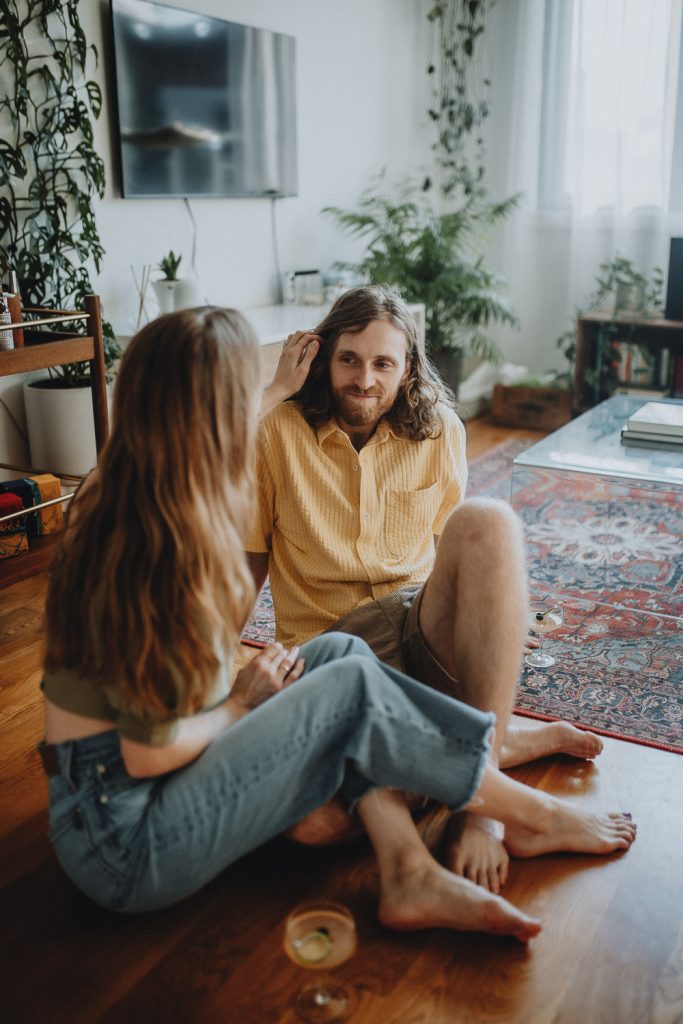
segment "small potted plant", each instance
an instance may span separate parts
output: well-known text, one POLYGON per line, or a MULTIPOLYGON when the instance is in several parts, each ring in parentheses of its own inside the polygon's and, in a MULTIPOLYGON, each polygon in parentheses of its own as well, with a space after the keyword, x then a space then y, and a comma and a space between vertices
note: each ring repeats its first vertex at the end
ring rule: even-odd
POLYGON ((171 251, 161 259, 157 266, 164 276, 160 279, 152 283, 159 307, 160 313, 167 313, 172 312, 178 307, 177 296, 180 281, 178 277, 178 272, 182 257, 171 251))
MULTIPOLYGON (((557 346, 561 349, 569 364, 569 372, 563 376, 576 390, 576 402, 579 407, 591 404, 612 393, 624 376, 621 359, 637 344, 641 327, 646 326, 647 321, 662 314, 663 296, 663 277, 661 268, 655 266, 649 275, 638 271, 631 260, 617 253, 612 259, 603 261, 599 266, 595 288, 584 309, 576 309, 573 326, 557 339, 557 346), (602 317, 603 321, 599 326, 600 334, 601 357, 596 364, 595 355, 582 350, 577 353, 577 331, 582 319, 592 314, 602 317)), ((648 345, 639 346, 643 356, 649 358, 648 345)), ((591 347, 595 346, 595 339, 591 340, 591 347)))

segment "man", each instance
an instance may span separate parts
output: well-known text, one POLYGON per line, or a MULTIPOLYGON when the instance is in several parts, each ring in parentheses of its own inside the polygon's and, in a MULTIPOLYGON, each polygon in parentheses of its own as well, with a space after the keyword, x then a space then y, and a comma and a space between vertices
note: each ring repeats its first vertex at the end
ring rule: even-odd
MULTIPOLYGON (((306 379, 292 400, 274 407, 262 421, 257 452, 259 513, 249 532, 247 548, 255 580, 259 588, 269 573, 276 614, 277 640, 292 647, 327 629, 343 630, 364 637, 378 656, 425 683, 498 716, 491 758, 504 769, 557 751, 592 758, 602 749, 600 740, 565 723, 510 727, 509 722, 524 643, 528 605, 521 523, 507 504, 487 498, 464 501, 467 472, 464 427, 454 411, 454 402, 421 352, 414 320, 400 297, 384 287, 363 287, 343 294, 314 333, 298 332, 286 341, 282 361, 306 379)), ((450 847, 451 868, 497 893, 506 880, 508 859, 499 824, 467 817, 450 847)), ((333 838, 343 830, 335 807, 329 807, 304 822, 294 835, 305 842, 333 838)), ((283 370, 270 389, 266 406, 291 393, 283 370)))

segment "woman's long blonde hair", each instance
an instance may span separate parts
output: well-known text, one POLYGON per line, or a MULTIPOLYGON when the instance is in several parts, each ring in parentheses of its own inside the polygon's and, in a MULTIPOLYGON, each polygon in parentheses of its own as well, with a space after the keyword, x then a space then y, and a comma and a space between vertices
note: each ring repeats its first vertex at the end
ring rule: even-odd
POLYGON ((198 709, 216 677, 221 653, 232 654, 255 594, 244 553, 244 534, 252 501, 251 465, 260 387, 260 352, 252 327, 237 311, 204 306, 163 316, 142 329, 126 348, 115 388, 112 435, 101 455, 95 476, 74 497, 60 549, 53 563, 46 605, 46 670, 68 668, 116 690, 127 701, 144 712, 188 714, 198 709))

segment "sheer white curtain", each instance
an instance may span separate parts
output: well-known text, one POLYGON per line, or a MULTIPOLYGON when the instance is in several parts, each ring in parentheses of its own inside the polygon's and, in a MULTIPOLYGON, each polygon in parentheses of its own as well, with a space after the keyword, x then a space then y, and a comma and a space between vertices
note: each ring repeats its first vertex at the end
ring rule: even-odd
POLYGON ((519 209, 506 225, 496 264, 510 283, 511 296, 522 321, 522 339, 500 338, 510 358, 545 368, 562 364, 553 340, 569 326, 575 309, 584 304, 592 291, 599 262, 619 252, 647 273, 655 264, 667 269, 670 235, 683 232, 680 218, 673 211, 683 172, 681 164, 672 189, 672 168, 677 162, 677 145, 683 150, 683 132, 676 133, 677 117, 683 124, 683 104, 677 105, 682 0, 505 0, 496 9, 490 55, 498 108, 493 145, 497 170, 492 173, 495 191, 524 193, 519 209))

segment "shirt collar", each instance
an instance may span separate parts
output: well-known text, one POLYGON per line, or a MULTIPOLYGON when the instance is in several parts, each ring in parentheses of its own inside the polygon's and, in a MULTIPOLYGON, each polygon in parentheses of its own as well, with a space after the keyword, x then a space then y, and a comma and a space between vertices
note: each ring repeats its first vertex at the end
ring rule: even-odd
MULTIPOLYGON (((380 422, 376 430, 373 435, 364 447, 374 444, 378 444, 384 441, 390 436, 395 437, 399 437, 385 417, 380 422)), ((322 448, 324 442, 339 432, 344 433, 333 418, 326 422, 317 428, 316 434, 319 446, 322 448)))

